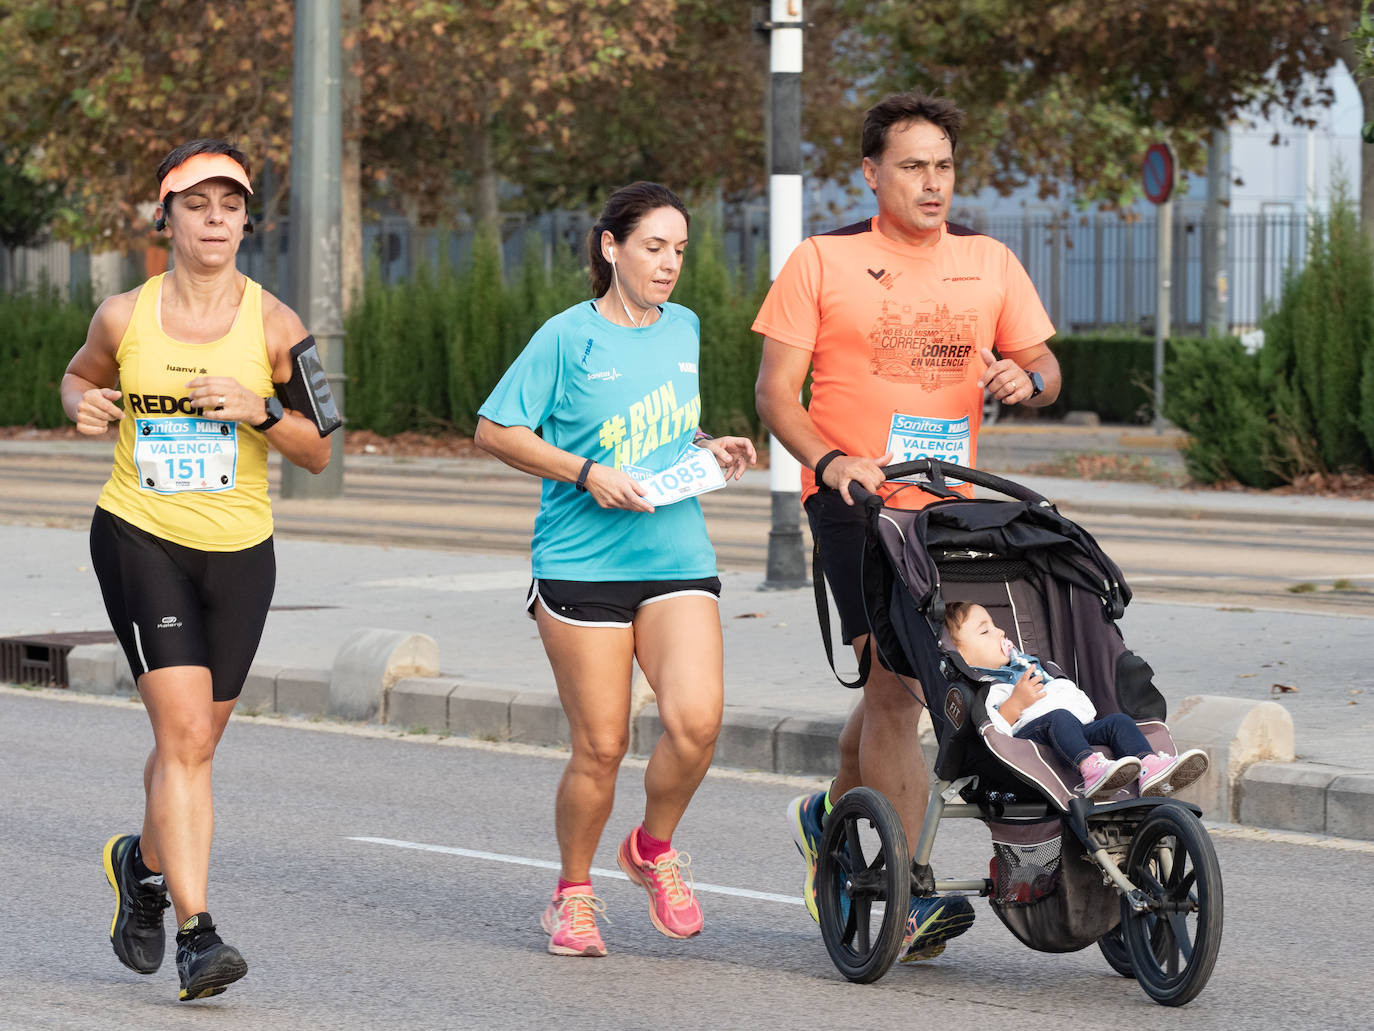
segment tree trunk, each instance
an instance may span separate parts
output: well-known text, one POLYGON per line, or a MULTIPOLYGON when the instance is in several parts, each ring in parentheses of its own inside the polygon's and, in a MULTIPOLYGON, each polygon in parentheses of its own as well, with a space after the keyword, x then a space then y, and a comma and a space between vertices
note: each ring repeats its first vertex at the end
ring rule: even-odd
POLYGON ((346 315, 362 290, 365 272, 362 237, 361 137, 361 93, 358 63, 361 59, 358 35, 361 23, 360 0, 341 0, 342 76, 341 89, 342 93, 341 242, 341 262, 342 308, 346 315))
MULTIPOLYGON (((1374 145, 1365 142, 1360 148, 1360 159, 1359 209, 1361 226, 1367 237, 1374 241, 1374 145)), ((1361 78, 1358 73, 1360 58, 1353 41, 1343 34, 1336 49, 1337 54, 1355 79, 1360 94, 1362 106, 1362 123, 1367 124, 1374 121, 1374 78, 1361 78)))
POLYGON ((489 121, 485 119, 472 130, 471 143, 471 165, 474 184, 473 215, 477 235, 490 232, 498 243, 497 251, 498 261, 502 258, 501 235, 502 226, 499 193, 500 175, 496 164, 489 121))

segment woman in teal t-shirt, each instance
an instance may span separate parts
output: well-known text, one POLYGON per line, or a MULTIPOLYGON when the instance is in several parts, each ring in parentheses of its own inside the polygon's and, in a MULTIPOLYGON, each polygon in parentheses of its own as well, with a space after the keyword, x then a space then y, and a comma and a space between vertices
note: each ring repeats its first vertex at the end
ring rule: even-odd
POLYGON ((554 955, 602 956, 607 952, 595 919, 605 908, 590 886, 591 863, 613 803, 617 772, 628 745, 632 665, 636 660, 654 692, 664 730, 645 771, 645 819, 619 845, 618 863, 629 878, 649 891, 651 922, 667 937, 690 938, 702 930, 702 913, 692 890, 688 856, 672 848, 671 837, 711 761, 723 711, 723 651, 715 561, 696 494, 738 477, 756 459, 751 441, 739 437, 710 438, 699 430, 699 323, 693 312, 667 302, 681 269, 690 217, 680 199, 663 185, 639 182, 613 193, 587 239, 594 298, 554 316, 537 332, 481 408, 475 441, 498 459, 544 480, 532 547, 533 576, 527 608, 537 623, 570 727, 572 754, 559 785, 554 811, 562 864, 558 886, 541 919, 554 955))

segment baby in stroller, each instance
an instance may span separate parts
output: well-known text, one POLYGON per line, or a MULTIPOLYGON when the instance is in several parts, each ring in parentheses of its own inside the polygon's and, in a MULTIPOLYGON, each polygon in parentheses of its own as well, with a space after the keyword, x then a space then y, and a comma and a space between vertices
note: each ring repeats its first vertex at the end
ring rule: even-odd
POLYGON ((980 679, 995 681, 987 696, 987 713, 997 731, 1050 746, 1064 761, 1079 769, 1084 781, 1079 790, 1084 798, 1114 793, 1137 779, 1140 796, 1171 793, 1189 786, 1206 772, 1209 763, 1205 752, 1196 748, 1177 755, 1154 751, 1134 721, 1120 712, 1099 719, 1092 701, 1069 678, 1050 675, 1037 658, 1019 652, 981 605, 952 601, 945 608, 945 630, 951 644, 980 679), (1108 746, 1115 758, 1109 758, 1094 746, 1108 746))

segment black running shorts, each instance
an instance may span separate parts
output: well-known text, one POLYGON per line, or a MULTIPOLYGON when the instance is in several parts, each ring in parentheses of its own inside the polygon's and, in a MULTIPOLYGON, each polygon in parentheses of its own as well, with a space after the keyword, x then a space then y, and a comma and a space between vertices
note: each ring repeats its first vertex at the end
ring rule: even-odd
POLYGON ((231 701, 239 696, 258 647, 275 587, 275 561, 272 538, 241 551, 215 552, 190 548, 159 538, 98 507, 91 523, 90 539, 92 559, 111 624, 123 648, 135 679, 150 670, 183 665, 207 667, 211 672, 214 701, 231 701))
POLYGON ((636 611, 645 605, 677 597, 696 595, 719 599, 722 584, 717 576, 695 580, 591 582, 537 579, 532 581, 526 605, 527 611, 532 619, 536 605, 540 605, 550 616, 563 622, 582 626, 623 628, 632 626, 636 611))
POLYGON ((861 507, 847 505, 837 490, 821 490, 809 497, 804 505, 814 540, 819 544, 821 566, 839 617, 842 641, 850 645, 855 638, 870 633, 864 606, 860 579, 865 536, 865 517, 861 507))

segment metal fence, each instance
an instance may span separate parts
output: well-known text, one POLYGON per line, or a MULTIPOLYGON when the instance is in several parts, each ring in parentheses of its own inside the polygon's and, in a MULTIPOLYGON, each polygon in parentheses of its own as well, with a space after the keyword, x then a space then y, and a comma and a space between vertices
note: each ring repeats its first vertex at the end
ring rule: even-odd
MULTIPOLYGON (((1007 244, 1025 266, 1056 326, 1066 333, 1121 327, 1151 330, 1156 315, 1158 271, 1158 228, 1154 214, 1136 219, 1102 215, 1080 216, 1049 215, 973 220, 974 227, 1007 244)), ((1254 328, 1279 299, 1288 274, 1300 269, 1305 259, 1308 221, 1304 216, 1284 211, 1229 217, 1227 224, 1227 259, 1224 306, 1227 324, 1234 333, 1254 328)), ((1203 333, 1205 325, 1205 283, 1213 278, 1208 257, 1209 233, 1200 212, 1177 212, 1173 221, 1170 321, 1174 334, 1203 333)))
MULTIPOLYGON (((1122 327, 1150 331, 1156 310, 1157 242, 1155 218, 1049 213, 989 218, 956 207, 953 218, 1006 243, 1025 266, 1056 326, 1064 333, 1122 327)), ((1227 322, 1235 333, 1253 328, 1280 297, 1286 277, 1301 267, 1306 255, 1308 220, 1285 205, 1256 214, 1228 218, 1227 322)), ((363 232, 364 258, 385 283, 396 282, 445 260, 460 268, 471 255, 472 233, 415 227, 402 216, 385 215, 365 221, 363 232)), ((1175 334, 1200 333, 1204 325, 1204 282, 1212 278, 1205 245, 1206 231, 1200 210, 1177 210, 1174 219, 1171 323, 1175 334)), ((558 212, 507 218, 503 234, 507 268, 523 262, 527 247, 537 247, 544 263, 552 263, 557 248, 581 259, 592 218, 585 213, 558 212)), ((57 243, 18 252, 14 260, 0 249, 0 284, 11 290, 44 280, 63 289, 90 279, 90 257, 57 243)), ((727 257, 751 279, 765 262, 768 233, 766 204, 722 205, 716 219, 727 257)), ((247 237, 238 257, 241 269, 273 291, 289 297, 286 221, 247 237)), ((130 286, 139 279, 137 262, 125 262, 124 273, 130 286)), ((820 232, 827 227, 812 223, 807 231, 820 232)))

